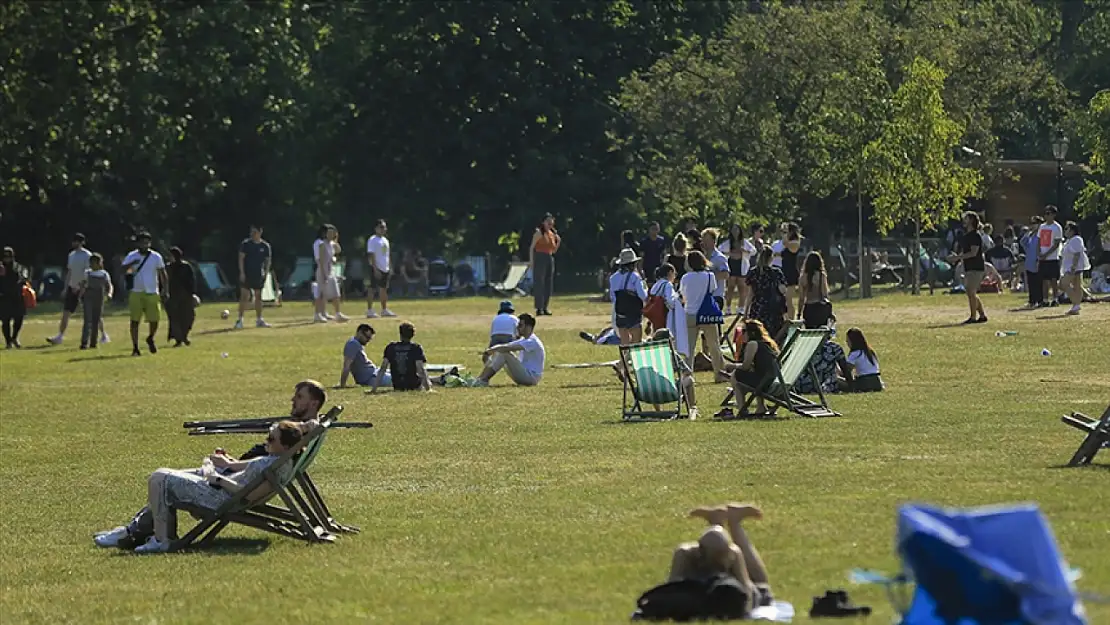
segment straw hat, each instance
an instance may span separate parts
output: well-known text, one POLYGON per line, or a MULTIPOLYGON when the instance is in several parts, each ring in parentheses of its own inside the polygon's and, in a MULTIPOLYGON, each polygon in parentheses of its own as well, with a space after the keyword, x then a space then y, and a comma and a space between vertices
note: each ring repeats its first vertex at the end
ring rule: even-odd
POLYGON ((633 264, 639 260, 639 259, 634 250, 630 248, 623 248, 615 262, 619 266, 633 264))

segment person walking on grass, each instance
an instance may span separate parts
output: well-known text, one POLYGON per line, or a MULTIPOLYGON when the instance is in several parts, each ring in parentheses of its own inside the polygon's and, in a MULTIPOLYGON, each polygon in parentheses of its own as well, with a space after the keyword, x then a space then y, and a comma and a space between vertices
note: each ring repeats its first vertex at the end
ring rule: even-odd
POLYGON ((96 349, 98 332, 102 324, 102 317, 105 300, 110 300, 113 295, 111 278, 103 266, 103 257, 98 253, 94 253, 90 256, 89 265, 81 285, 81 294, 83 305, 83 323, 81 337, 80 349, 96 349))
POLYGON ((380 302, 382 311, 381 317, 393 317, 397 316, 388 307, 388 292, 392 273, 390 243, 387 237, 387 225, 385 219, 379 219, 375 225, 374 234, 367 240, 367 252, 366 263, 370 276, 370 287, 367 291, 367 318, 375 318, 379 315, 373 311, 373 307, 375 296, 380 302))
MULTIPOLYGON (((62 343, 72 314, 77 310, 80 304, 80 286, 85 277, 89 264, 91 253, 85 246, 86 238, 82 233, 75 233, 71 242, 71 251, 67 258, 66 268, 63 273, 62 280, 64 286, 63 299, 63 310, 57 335, 46 340, 51 344, 56 346, 62 343)), ((107 343, 109 339, 101 324, 100 329, 102 343, 107 343)))
POLYGON ((1047 301, 1050 306, 1057 305, 1059 296, 1060 262, 1060 249, 1064 238, 1063 229, 1056 221, 1057 209, 1054 205, 1047 205, 1044 211, 1044 221, 1038 229, 1039 251, 1039 272, 1043 285, 1042 295, 1047 297, 1051 289, 1052 295, 1047 301))
POLYGON ((488 356, 489 360, 475 382, 475 386, 488 386, 491 379, 504 368, 515 384, 523 386, 536 386, 541 380, 543 375, 546 355, 544 344, 535 333, 536 320, 532 315, 522 314, 519 318, 517 333, 520 338, 505 344, 493 346, 483 352, 483 356, 488 356), (519 359, 515 352, 520 352, 519 359))
POLYGON ((660 234, 661 228, 659 222, 652 222, 648 227, 648 235, 639 242, 642 258, 643 276, 649 285, 654 283, 656 273, 658 269, 664 262, 669 244, 667 239, 660 234))
POLYGON ((1073 220, 1066 223, 1064 230, 1067 239, 1062 249, 1061 258, 1061 270, 1060 289, 1066 293, 1072 305, 1066 315, 1080 315, 1080 306, 1084 296, 1083 280, 1083 273, 1090 270, 1091 266, 1084 242, 1080 235, 1078 226, 1073 220))
POLYGON ((691 270, 680 279, 679 291, 685 303, 687 334, 687 347, 685 353, 695 354, 699 334, 705 335, 710 358, 718 382, 727 381, 727 375, 723 373, 724 364, 720 338, 720 326, 718 322, 698 322, 704 307, 716 307, 716 314, 720 314, 719 306, 713 299, 717 290, 717 282, 705 256, 698 249, 688 252, 687 262, 691 270), (712 300, 709 304, 705 303, 706 299, 712 300))
MULTIPOLYGON (((348 377, 352 377, 358 386, 372 386, 379 374, 377 368, 365 353, 365 347, 373 338, 375 331, 369 324, 364 323, 359 325, 353 337, 346 342, 343 352, 344 359, 339 383, 336 388, 346 388, 348 377)), ((382 376, 381 384, 392 385, 392 380, 389 374, 385 372, 382 376)))
POLYGON ((962 323, 967 324, 986 323, 988 320, 978 293, 986 270, 984 257, 983 240, 980 229, 981 223, 977 213, 970 211, 964 213, 963 222, 965 233, 960 240, 960 252, 949 257, 951 264, 962 263, 964 271, 964 285, 970 312, 969 318, 962 323))
POLYGON ((26 311, 27 305, 23 293, 24 286, 28 283, 29 274, 25 268, 16 262, 15 253, 13 247, 4 247, 0 259, 0 317, 6 349, 22 348, 19 337, 26 311))
POLYGON ((196 280, 194 268, 184 257, 182 249, 175 246, 170 251, 172 259, 167 268, 168 285, 167 290, 166 309, 169 327, 168 340, 174 341, 174 347, 187 346, 191 344, 188 337, 195 321, 195 309, 200 300, 196 295, 196 280))
POLYGON ((383 364, 374 380, 369 393, 376 393, 379 386, 390 380, 395 391, 431 390, 426 368, 426 358, 422 346, 412 340, 415 335, 415 326, 409 322, 402 322, 399 327, 400 341, 391 343, 386 346, 383 356, 383 364))
POLYGON ((615 262, 619 269, 610 276, 610 290, 613 302, 613 325, 617 330, 622 346, 642 341, 643 314, 643 306, 648 297, 643 278, 638 274, 635 268, 639 259, 632 248, 624 248, 615 262))
POLYGON ((150 248, 152 238, 148 232, 140 232, 137 236, 137 249, 129 253, 125 258, 122 265, 124 271, 132 276, 132 284, 129 295, 130 331, 133 346, 132 357, 141 355, 138 345, 139 328, 144 316, 149 326, 149 334, 146 341, 150 354, 158 353, 154 338, 160 320, 161 302, 159 293, 163 291, 168 280, 162 255, 150 248))
POLYGON ((551 315, 549 308, 550 302, 553 292, 553 283, 555 271, 555 264, 554 257, 561 245, 561 237, 554 228, 555 220, 551 213, 547 213, 539 226, 535 230, 529 250, 529 268, 532 272, 536 316, 551 315))
POLYGON ((243 329, 243 317, 252 296, 256 315, 255 326, 259 328, 271 327, 263 318, 263 308, 262 291, 270 271, 272 259, 272 247, 262 237, 263 230, 261 226, 251 225, 250 235, 240 243, 238 257, 240 296, 238 318, 234 325, 234 329, 243 329))

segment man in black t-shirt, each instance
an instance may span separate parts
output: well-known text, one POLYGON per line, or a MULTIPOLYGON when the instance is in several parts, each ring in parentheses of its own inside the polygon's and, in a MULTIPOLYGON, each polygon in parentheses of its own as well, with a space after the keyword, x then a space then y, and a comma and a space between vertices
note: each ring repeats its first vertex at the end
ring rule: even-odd
POLYGON ((667 239, 660 234, 660 226, 658 222, 654 222, 649 225, 647 237, 641 240, 640 247, 644 278, 650 284, 654 282, 656 270, 661 266, 667 249, 667 239))
POLYGON ((963 222, 966 232, 960 240, 958 253, 951 255, 948 259, 953 265, 962 261, 964 272, 964 285, 969 305, 970 315, 964 324, 984 323, 988 320, 978 293, 985 271, 983 240, 980 230, 981 223, 978 214, 969 211, 964 214, 963 222))
POLYGON ((1015 262, 1015 257, 1013 252, 1010 248, 1006 246, 1003 237, 996 235, 993 238, 993 247, 986 251, 986 260, 994 266, 1005 281, 1012 281, 1015 262))
POLYGON ((376 393, 385 373, 391 372, 393 388, 397 391, 430 390, 430 384, 427 376, 425 355, 421 345, 412 342, 415 332, 414 326, 409 322, 402 322, 399 327, 400 342, 389 343, 385 349, 383 357, 383 364, 374 380, 373 386, 368 393, 376 393))

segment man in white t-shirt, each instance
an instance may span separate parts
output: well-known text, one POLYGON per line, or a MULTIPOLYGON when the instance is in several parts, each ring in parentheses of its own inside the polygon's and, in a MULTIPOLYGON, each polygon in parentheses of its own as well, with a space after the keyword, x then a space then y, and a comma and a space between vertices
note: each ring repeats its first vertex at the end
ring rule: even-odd
MULTIPOLYGON (((56 345, 62 343, 71 315, 76 311, 80 304, 81 294, 81 283, 89 266, 91 252, 84 247, 86 239, 82 233, 75 233, 71 242, 71 251, 68 255, 62 278, 63 284, 63 310, 57 335, 46 340, 50 343, 56 345)), ((107 335, 103 333, 103 325, 101 324, 102 337, 100 342, 107 342, 107 335)))
POLYGON ((141 231, 137 236, 138 248, 127 255, 122 264, 123 271, 132 276, 132 284, 129 295, 130 331, 133 347, 132 357, 141 355, 138 345, 139 327, 144 316, 149 325, 149 334, 146 341, 150 354, 158 353, 154 338, 160 321, 161 301, 160 294, 168 281, 163 258, 159 253, 150 249, 152 235, 141 231))
POLYGON ((490 356, 490 360, 476 380, 477 386, 488 386, 490 379, 503 368, 507 370, 514 383, 524 386, 534 386, 539 383, 543 375, 545 360, 545 348, 541 340, 534 333, 536 321, 532 315, 526 313, 520 315, 517 330, 520 338, 505 344, 493 346, 484 351, 484 356, 490 356), (515 352, 520 352, 519 359, 515 352))
POLYGON ((375 234, 367 240, 367 256, 366 263, 370 278, 370 285, 367 291, 367 305, 366 318, 374 318, 378 316, 373 309, 375 295, 380 300, 383 318, 397 316, 387 308, 389 283, 391 274, 390 243, 386 237, 387 225, 384 219, 379 219, 375 227, 375 234))
POLYGON ((1053 306, 1057 304, 1059 293, 1058 281, 1060 277, 1060 249, 1063 239, 1063 228, 1056 222, 1057 208, 1052 205, 1045 206, 1044 217, 1045 221, 1040 226, 1037 233, 1040 252, 1038 256, 1039 262, 1038 273, 1043 282, 1043 289, 1042 293, 1049 304, 1053 306), (1047 297, 1050 287, 1052 294, 1051 298, 1047 297))

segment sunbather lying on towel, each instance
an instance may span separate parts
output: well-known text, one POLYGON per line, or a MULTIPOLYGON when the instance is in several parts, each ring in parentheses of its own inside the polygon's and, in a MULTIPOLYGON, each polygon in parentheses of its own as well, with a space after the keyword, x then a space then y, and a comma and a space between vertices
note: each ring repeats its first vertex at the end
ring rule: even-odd
MULTIPOLYGON (((283 421, 271 430, 266 441, 266 455, 245 461, 235 461, 224 455, 214 454, 208 458, 213 465, 191 470, 157 469, 148 480, 147 505, 138 516, 146 516, 152 524, 153 535, 135 549, 135 553, 160 553, 168 551, 177 536, 176 505, 190 504, 212 510, 218 509, 244 487, 264 473, 286 451, 300 442, 303 435, 301 424, 291 421, 283 421), (222 474, 215 471, 217 467, 229 472, 222 474)), ((95 536, 94 541, 98 546, 113 547, 130 535, 128 528, 122 526, 95 536)), ((272 493, 269 484, 263 484, 247 495, 250 501, 257 501, 272 493)), ((294 466, 287 462, 279 470, 278 480, 287 480, 294 466)))
MULTIPOLYGON (((138 512, 127 526, 120 526, 106 532, 99 533, 94 539, 96 545, 102 547, 116 547, 124 549, 132 549, 145 545, 155 534, 155 519, 153 506, 147 506, 138 512)), ((294 423, 298 425, 302 433, 306 433, 318 424, 317 417, 326 399, 325 390, 319 382, 312 380, 304 380, 297 384, 292 398, 289 420, 281 423, 294 423)), ((223 450, 218 448, 210 458, 217 473, 226 474, 241 470, 237 466, 251 460, 265 457, 271 453, 269 439, 280 426, 275 424, 266 441, 253 447, 239 457, 239 463, 232 461, 223 450)), ((193 469, 193 475, 200 475, 200 469, 193 469)))
POLYGON ((751 505, 734 503, 726 505, 696 508, 689 513, 690 517, 704 519, 709 525, 696 542, 683 543, 674 551, 668 582, 686 579, 703 579, 711 575, 723 573, 732 576, 748 590, 748 612, 757 607, 771 605, 773 600, 766 567, 741 525, 745 519, 762 519, 761 509, 751 505))

